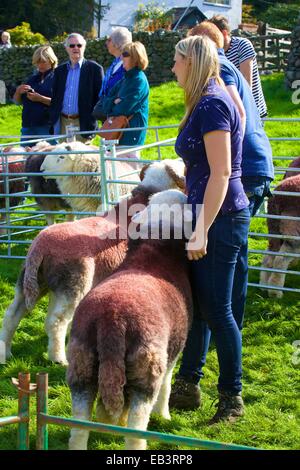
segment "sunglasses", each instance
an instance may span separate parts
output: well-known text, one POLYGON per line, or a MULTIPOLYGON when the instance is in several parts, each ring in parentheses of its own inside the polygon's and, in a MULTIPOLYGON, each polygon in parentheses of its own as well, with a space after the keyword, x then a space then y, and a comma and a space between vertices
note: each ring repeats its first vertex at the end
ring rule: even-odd
POLYGON ((69 48, 73 48, 72 49, 76 47, 77 46, 79 48, 83 47, 82 46, 82 44, 71 44, 70 43, 69 48))
POLYGON ((126 51, 122 53, 122 57, 127 58, 125 57, 130 57, 130 53, 126 51))

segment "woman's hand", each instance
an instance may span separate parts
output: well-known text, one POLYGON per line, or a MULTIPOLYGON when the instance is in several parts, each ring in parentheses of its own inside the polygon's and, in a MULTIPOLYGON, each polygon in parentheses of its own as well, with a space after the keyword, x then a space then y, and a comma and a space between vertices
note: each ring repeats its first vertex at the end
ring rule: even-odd
POLYGON ((117 104, 121 102, 122 100, 120 98, 116 98, 114 101, 114 104, 117 104))
POLYGON ((207 251, 207 235, 202 234, 198 235, 197 235, 195 231, 194 231, 191 236, 187 244, 186 243, 187 256, 190 261, 196 261, 202 258, 206 255, 207 251))
POLYGON ((26 93, 33 88, 29 85, 25 84, 21 84, 21 85, 17 87, 16 92, 21 95, 22 94, 26 93))
POLYGON ((31 101, 36 102, 40 102, 42 101, 41 96, 39 93, 35 92, 27 92, 27 98, 31 101))

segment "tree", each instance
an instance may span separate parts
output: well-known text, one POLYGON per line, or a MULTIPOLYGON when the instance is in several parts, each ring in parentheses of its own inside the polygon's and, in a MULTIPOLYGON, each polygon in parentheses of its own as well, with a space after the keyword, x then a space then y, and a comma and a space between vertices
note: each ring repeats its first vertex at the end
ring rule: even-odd
POLYGON ((74 31, 84 33, 90 30, 93 24, 94 0, 57 0, 0 0, 0 23, 2 28, 11 28, 25 21, 31 24, 32 31, 42 33, 46 38, 50 39, 65 32, 70 33, 74 31))
POLYGON ((298 19, 300 11, 298 4, 292 4, 276 3, 269 7, 265 12, 260 15, 260 19, 268 24, 272 27, 287 30, 293 30, 296 26, 298 19))
POLYGON ((48 40, 39 33, 32 33, 29 23, 22 22, 22 24, 15 27, 15 28, 6 30, 10 33, 12 45, 22 46, 26 45, 45 44, 48 40))
POLYGON ((101 20, 103 19, 103 18, 105 14, 110 8, 110 4, 108 4, 108 3, 104 5, 102 2, 102 0, 96 0, 92 3, 94 3, 94 19, 96 20, 97 28, 97 34, 99 39, 100 37, 101 20))
MULTIPOLYGON (((243 3, 245 4, 252 5, 254 8, 254 12, 253 10, 254 15, 258 17, 259 21, 261 19, 260 16, 261 14, 266 12, 267 9, 275 5, 273 0, 244 0, 243 3)), ((288 5, 292 4, 296 5, 300 5, 300 0, 285 0, 285 1, 281 3, 288 5)))
POLYGON ((164 28, 168 29, 171 24, 171 20, 166 14, 166 7, 164 3, 160 3, 152 0, 147 5, 139 4, 134 19, 135 25, 134 27, 135 31, 153 31, 160 28, 164 28))

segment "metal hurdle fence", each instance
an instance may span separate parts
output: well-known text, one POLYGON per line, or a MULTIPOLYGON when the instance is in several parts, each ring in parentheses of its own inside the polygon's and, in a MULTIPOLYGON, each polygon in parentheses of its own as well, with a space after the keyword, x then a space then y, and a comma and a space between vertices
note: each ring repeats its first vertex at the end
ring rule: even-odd
MULTIPOLYGON (((6 249, 0 253, 0 259, 25 259, 25 254, 14 254, 12 248, 28 246, 33 242, 30 236, 45 228, 45 224, 37 225, 30 225, 31 221, 42 221, 45 214, 49 213, 53 214, 57 212, 50 211, 46 212, 36 209, 37 205, 31 201, 23 205, 10 207, 10 198, 14 196, 32 197, 36 196, 53 197, 61 197, 65 195, 34 195, 28 191, 16 194, 9 192, 9 185, 12 181, 17 179, 15 174, 8 171, 8 159, 11 153, 1 154, 0 163, 2 158, 2 176, 5 191, 1 197, 5 198, 5 209, 0 209, 0 213, 5 213, 7 218, 6 223, 1 225, 2 229, 7 230, 7 235, 0 235, 0 241, 6 249), (19 239, 26 234, 30 235, 27 240, 19 239)), ((126 158, 126 154, 133 150, 136 152, 148 149, 156 149, 158 161, 162 158, 162 148, 173 144, 176 137, 159 141, 159 132, 163 129, 177 129, 177 124, 168 126, 152 126, 147 129, 155 133, 155 142, 138 147, 116 150, 115 141, 106 141, 99 147, 99 151, 93 150, 86 153, 99 154, 99 173, 92 173, 94 176, 101 175, 101 191, 97 194, 86 195, 82 194, 66 195, 70 197, 98 197, 102 200, 101 211, 97 212, 98 215, 115 205, 120 199, 118 188, 118 184, 138 184, 138 176, 136 181, 126 180, 127 176, 131 175, 138 170, 122 175, 122 179, 117 179, 114 165, 115 161, 124 161, 133 162, 132 158, 126 158), (112 162, 112 177, 107 175, 106 162, 112 162), (113 189, 113 198, 109 197, 111 185, 113 189)), ((251 265, 252 257, 256 255, 265 255, 278 256, 278 253, 267 250, 255 249, 249 249, 249 270, 254 271, 265 271, 298 276, 300 272, 296 270, 282 270, 251 265)), ((276 234, 270 234, 258 232, 250 232, 249 236, 268 239, 275 238, 295 240, 300 242, 300 237, 295 235, 283 236, 276 234)), ((300 289, 291 287, 282 287, 261 285, 250 281, 248 286, 299 293, 300 289)), ((270 215, 261 211, 256 217, 291 220, 300 222, 300 217, 270 215)), ((276 137, 271 137, 270 141, 300 142, 300 138, 276 137)), ((65 138, 73 141, 75 135, 80 132, 73 131, 63 136, 51 136, 52 139, 65 138)), ((300 192, 284 193, 275 190, 273 194, 282 194, 295 197, 295 204, 298 204, 300 192)), ((300 122, 300 119, 268 118, 264 121, 300 122)), ((300 253, 281 252, 280 256, 300 259, 300 253)), ((291 161, 294 157, 284 156, 273 156, 274 160, 291 161)), ((18 178, 24 178, 28 176, 40 176, 40 173, 24 173, 18 173, 18 178)), ((77 216, 86 216, 95 215, 95 212, 72 212, 77 216)), ((284 174, 287 167, 276 166, 275 174, 284 174)), ((140 165, 153 162, 153 160, 146 160, 135 161, 140 165)), ((60 211, 58 215, 63 216, 67 215, 68 211, 60 211)), ((292 172, 299 172, 300 168, 288 168, 292 172)), ((59 173, 60 176, 69 176, 73 173, 59 173)), ((9 144, 0 144, 0 150, 4 147, 9 144)), ((34 136, 41 140, 46 136, 34 136)), ((124 129, 129 132, 136 129, 124 129)), ((59 152, 60 155, 71 152, 59 152)), ((72 150, 72 154, 80 153, 72 150)), ((87 177, 90 173, 82 173, 87 177)), ((37 141, 33 139, 29 142, 37 141)), ((31 153, 26 152, 26 156, 31 153)))
POLYGON ((159 441, 165 444, 178 445, 207 450, 261 450, 254 447, 217 442, 177 435, 150 431, 146 431, 96 422, 56 416, 48 414, 48 373, 38 373, 36 376, 36 383, 30 383, 30 373, 19 373, 18 380, 12 379, 13 384, 18 388, 18 412, 15 416, 0 417, 0 428, 12 424, 18 424, 17 437, 17 450, 30 450, 30 444, 29 440, 30 434, 30 422, 34 417, 36 421, 36 437, 35 442, 37 450, 48 450, 49 442, 48 426, 52 424, 72 428, 78 428, 105 434, 109 434, 127 437, 129 436, 142 439, 159 441), (30 413, 30 395, 36 395, 36 413, 30 413))

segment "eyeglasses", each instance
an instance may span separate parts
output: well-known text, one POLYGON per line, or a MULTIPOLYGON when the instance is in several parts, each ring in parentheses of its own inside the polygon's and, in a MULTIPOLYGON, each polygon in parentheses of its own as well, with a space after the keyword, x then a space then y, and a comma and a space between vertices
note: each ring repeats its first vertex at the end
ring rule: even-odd
POLYGON ((72 48, 72 49, 76 47, 77 46, 79 48, 83 47, 82 46, 82 44, 69 44, 68 48, 69 47, 72 48))
POLYGON ((125 57, 130 57, 130 53, 126 51, 122 53, 122 57, 127 58, 125 57))

